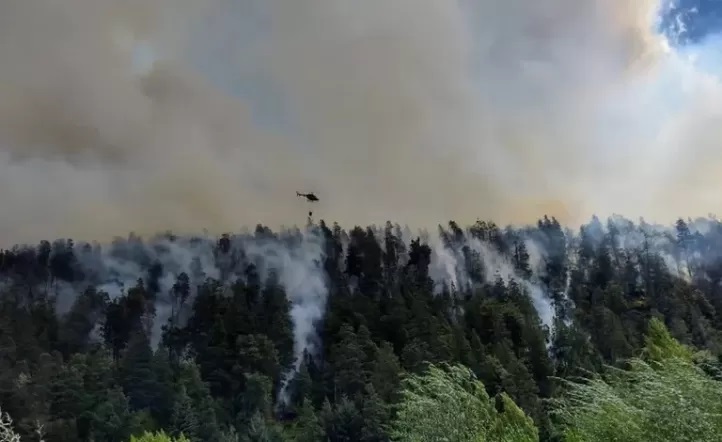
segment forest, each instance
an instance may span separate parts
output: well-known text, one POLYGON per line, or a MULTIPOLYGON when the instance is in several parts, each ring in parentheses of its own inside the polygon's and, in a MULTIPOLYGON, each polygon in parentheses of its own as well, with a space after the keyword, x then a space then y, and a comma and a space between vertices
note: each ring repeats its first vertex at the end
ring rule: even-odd
POLYGON ((605 220, 594 217, 579 229, 567 229, 554 218, 545 216, 534 225, 511 227, 480 220, 465 228, 452 221, 433 232, 415 231, 397 224, 350 228, 310 220, 306 226, 276 231, 264 226, 232 234, 184 236, 168 232, 144 239, 133 234, 102 244, 65 238, 15 246, 0 253, 0 441, 226 442, 399 441, 721 441, 722 433, 722 223, 715 218, 681 219, 667 226, 613 216, 605 220))

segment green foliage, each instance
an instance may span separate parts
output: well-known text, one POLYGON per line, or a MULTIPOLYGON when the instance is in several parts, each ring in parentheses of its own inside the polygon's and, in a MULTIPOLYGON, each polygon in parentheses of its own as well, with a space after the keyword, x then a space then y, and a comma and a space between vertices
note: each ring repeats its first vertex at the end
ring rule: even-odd
POLYGON ((168 435, 162 430, 154 433, 149 432, 145 432, 140 436, 130 436, 130 442, 190 442, 188 439, 181 435, 180 437, 174 438, 168 435))
POLYGON ((173 412, 171 422, 172 434, 177 435, 184 434, 192 441, 198 440, 200 423, 194 409, 193 404, 184 387, 183 387, 177 397, 173 408, 173 412))
POLYGON ((10 415, 4 412, 0 408, 0 442, 21 442, 20 435, 16 433, 13 427, 13 421, 10 415))
POLYGON ((407 441, 435 440, 442 441, 483 441, 487 440, 516 441, 538 441, 538 433, 531 419, 522 412, 507 395, 501 394, 502 411, 497 410, 495 402, 486 392, 482 383, 477 380, 471 371, 462 366, 438 367, 431 364, 423 375, 412 375, 403 381, 402 399, 398 406, 397 414, 391 424, 390 434, 395 441, 407 441))
POLYGON ((316 442, 323 439, 324 431, 310 401, 305 401, 301 407, 295 427, 293 432, 295 441, 300 442, 316 442))
POLYGON ((281 431, 276 424, 267 421, 260 412, 256 412, 251 418, 246 427, 246 431, 240 438, 240 442, 283 442, 283 437, 281 431))
POLYGON ((647 361, 661 362, 671 358, 677 358, 690 363, 693 359, 693 351, 672 337, 662 321, 657 318, 652 318, 649 323, 648 331, 645 337, 645 347, 644 356, 647 361))
POLYGON ((565 441, 591 442, 600 441, 709 441, 718 440, 722 430, 722 383, 712 378, 692 361, 692 352, 671 337, 661 321, 652 320, 646 337, 648 362, 636 358, 629 361, 626 370, 609 367, 604 375, 577 382, 565 382, 567 388, 564 398, 556 401, 554 414, 561 424, 565 441))
POLYGON ((722 404, 719 399, 722 394, 722 383, 710 378, 699 368, 688 362, 678 359, 670 359, 652 366, 640 360, 631 360, 629 371, 613 370, 603 379, 599 378, 587 382, 570 384, 563 403, 556 412, 566 430, 566 440, 591 442, 598 441, 710 441, 717 440, 722 431, 722 404))
POLYGON ((272 410, 272 404, 270 399, 271 391, 271 380, 265 376, 257 373, 245 374, 245 389, 239 400, 239 416, 240 422, 246 422, 256 415, 260 416, 263 420, 270 418, 272 410))
POLYGON ((153 412, 158 412, 159 384, 153 369, 153 354, 148 337, 143 331, 137 330, 131 336, 120 362, 120 370, 122 378, 122 385, 132 407, 139 410, 147 408, 153 412))
POLYGON ((327 401, 322 408, 320 418, 325 431, 325 435, 329 442, 348 442, 361 440, 363 425, 363 416, 353 401, 344 396, 333 406, 327 401))

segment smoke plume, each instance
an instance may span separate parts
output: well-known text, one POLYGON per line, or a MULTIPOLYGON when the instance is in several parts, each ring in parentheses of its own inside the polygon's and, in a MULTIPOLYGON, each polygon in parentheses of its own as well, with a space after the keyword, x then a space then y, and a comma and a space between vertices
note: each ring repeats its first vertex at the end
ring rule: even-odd
POLYGON ((692 215, 709 213, 720 198, 708 191, 720 185, 718 139, 722 87, 665 47, 664 39, 654 31, 659 5, 654 1, 603 0, 497 1, 369 0, 172 0, 130 1, 112 0, 12 1, 0 5, 0 233, 3 244, 63 236, 102 241, 131 230, 143 235, 169 229, 180 232, 224 231, 259 222, 272 226, 303 223, 309 207, 294 191, 315 191, 322 200, 313 207, 316 217, 366 225, 393 219, 413 226, 432 227, 442 220, 473 221, 478 215, 502 222, 527 222, 546 212, 572 223, 587 219, 591 212, 670 219, 680 212, 692 215))

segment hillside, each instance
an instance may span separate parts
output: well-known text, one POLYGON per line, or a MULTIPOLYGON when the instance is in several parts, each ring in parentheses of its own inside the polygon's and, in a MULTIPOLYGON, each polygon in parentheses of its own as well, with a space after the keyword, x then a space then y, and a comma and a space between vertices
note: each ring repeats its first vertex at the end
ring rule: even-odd
MULTIPOLYGON (((407 430, 440 427, 420 420, 431 412, 414 413, 414 398, 434 397, 438 385, 459 385, 459 402, 440 402, 437 411, 456 417, 453 407, 463 403, 478 411, 479 422, 492 422, 469 432, 518 427, 514 437, 502 432, 488 440, 605 440, 586 427, 565 433, 565 416, 584 422, 605 422, 573 396, 616 389, 614 382, 587 391, 566 382, 617 366, 631 370, 643 366, 665 378, 681 371, 654 371, 662 357, 650 357, 654 342, 663 342, 664 354, 682 355, 687 380, 699 375, 703 391, 717 391, 716 369, 722 350, 722 223, 714 219, 680 220, 668 227, 616 218, 592 220, 577 231, 563 228, 554 218, 543 217, 536 225, 514 228, 481 221, 465 228, 452 221, 435 232, 417 232, 391 224, 346 230, 323 222, 276 233, 260 225, 254 231, 220 236, 179 237, 169 233, 150 238, 130 236, 102 245, 64 239, 14 247, 0 253, 0 407, 13 419, 16 431, 30 441, 41 424, 45 441, 128 441, 131 436, 162 430, 175 437, 182 433, 191 441, 259 441, 308 440, 355 441, 420 440, 407 430), (704 371, 689 365, 701 362, 690 350, 675 352, 676 348, 705 350, 704 371)), ((451 440, 477 440, 472 436, 455 435, 451 440)), ((638 432, 635 440, 644 440, 650 433, 638 432)), ((645 408, 627 397, 634 410, 645 408)), ((658 440, 677 440, 673 433, 658 440)))

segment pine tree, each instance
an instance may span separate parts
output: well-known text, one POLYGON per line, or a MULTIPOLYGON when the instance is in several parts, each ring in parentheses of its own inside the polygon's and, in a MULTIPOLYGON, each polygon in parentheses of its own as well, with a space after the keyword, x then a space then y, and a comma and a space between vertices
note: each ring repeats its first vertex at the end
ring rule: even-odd
POLYGON ((120 367, 123 389, 129 400, 131 408, 135 410, 149 409, 155 415, 161 411, 157 408, 159 397, 159 385, 153 369, 153 355, 148 338, 142 330, 137 330, 131 337, 129 342, 120 362, 120 367))
POLYGON ((400 362, 394 351, 390 343, 383 341, 380 347, 373 365, 373 369, 370 380, 373 387, 383 401, 389 402, 393 401, 401 378, 402 370, 400 362))
POLYGON ((302 403, 297 419, 296 430, 296 436, 295 440, 298 442, 315 442, 323 440, 324 431, 310 401, 306 400, 302 403))
POLYGON ((363 400, 363 404, 361 410, 361 414, 363 418, 363 426, 361 430, 361 436, 360 440, 363 442, 383 442, 388 441, 388 436, 384 429, 384 425, 388 420, 388 415, 386 407, 381 398, 376 392, 371 384, 366 385, 366 394, 363 400))
POLYGON ((173 407, 173 412, 171 420, 172 435, 176 436, 185 435, 191 442, 200 441, 200 425, 198 417, 195 412, 192 402, 186 391, 185 387, 181 387, 173 407))
POLYGON ((272 409, 271 399, 272 387, 271 380, 267 377, 258 373, 245 374, 245 387, 243 391, 236 400, 238 404, 238 421, 240 425, 249 422, 254 415, 258 415, 264 420, 270 418, 272 409))
POLYGON ((363 366, 365 359, 363 350, 358 342, 359 340, 351 325, 346 324, 341 327, 338 338, 338 343, 333 346, 331 351, 333 356, 334 364, 333 369, 335 390, 337 395, 345 394, 351 396, 362 391, 365 383, 365 374, 359 369, 363 366))
POLYGON ((325 435, 329 442, 349 442, 361 440, 363 424, 363 418, 353 401, 344 396, 341 398, 333 409, 325 405, 322 411, 322 424, 325 430, 325 435))

